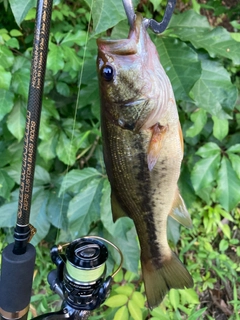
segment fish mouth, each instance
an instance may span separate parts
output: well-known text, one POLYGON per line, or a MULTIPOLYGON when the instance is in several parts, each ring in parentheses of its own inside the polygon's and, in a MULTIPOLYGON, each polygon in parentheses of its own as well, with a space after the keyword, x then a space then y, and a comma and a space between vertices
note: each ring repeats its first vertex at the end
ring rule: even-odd
POLYGON ((142 31, 143 29, 147 30, 143 22, 143 17, 138 13, 137 12, 136 17, 133 26, 130 30, 129 34, 127 39, 113 40, 97 39, 97 44, 100 52, 121 55, 131 55, 136 54, 139 50, 138 45, 140 42, 142 31))

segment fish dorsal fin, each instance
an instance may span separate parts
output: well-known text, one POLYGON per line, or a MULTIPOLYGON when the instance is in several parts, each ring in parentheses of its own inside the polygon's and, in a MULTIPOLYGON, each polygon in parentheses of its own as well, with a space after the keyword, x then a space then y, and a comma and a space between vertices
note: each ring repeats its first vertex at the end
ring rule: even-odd
POLYGON ((169 214, 171 217, 177 221, 182 225, 188 228, 192 228, 192 221, 190 216, 183 199, 180 194, 178 188, 175 195, 175 198, 173 204, 172 209, 169 214))
POLYGON ((119 203, 113 191, 112 190, 111 197, 111 204, 113 219, 113 220, 115 223, 117 219, 122 217, 126 217, 127 216, 126 214, 119 203))
POLYGON ((158 123, 157 123, 149 129, 153 130, 152 131, 152 136, 149 144, 147 157, 148 167, 151 172, 157 162, 158 159, 161 151, 162 145, 162 143, 168 128, 168 126, 162 126, 158 123))

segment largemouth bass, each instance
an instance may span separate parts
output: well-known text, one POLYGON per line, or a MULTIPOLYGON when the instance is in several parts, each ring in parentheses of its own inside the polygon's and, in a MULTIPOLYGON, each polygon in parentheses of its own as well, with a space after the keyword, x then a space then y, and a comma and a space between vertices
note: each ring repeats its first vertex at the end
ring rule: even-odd
POLYGON ((126 215, 133 219, 140 242, 142 271, 148 303, 151 308, 157 306, 170 288, 188 288, 193 286, 193 281, 187 270, 168 245, 167 236, 167 219, 169 214, 183 225, 190 227, 191 221, 183 200, 179 193, 177 185, 183 153, 183 138, 175 100, 171 84, 159 60, 157 51, 147 32, 141 15, 137 15, 134 25, 129 34, 128 39, 120 40, 108 40, 98 39, 98 56, 97 63, 101 100, 101 123, 103 142, 104 159, 112 193, 111 197, 113 217, 114 221, 120 217, 126 215))

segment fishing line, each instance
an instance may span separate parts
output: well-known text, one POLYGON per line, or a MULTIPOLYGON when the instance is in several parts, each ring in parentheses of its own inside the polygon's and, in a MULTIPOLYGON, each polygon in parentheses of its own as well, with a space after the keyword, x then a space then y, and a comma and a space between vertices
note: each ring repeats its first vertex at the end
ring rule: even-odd
MULTIPOLYGON (((73 122, 71 134, 70 145, 70 150, 71 150, 73 143, 74 136, 76 125, 77 112, 79 103, 80 95, 80 90, 82 82, 83 73, 84 65, 86 57, 88 38, 89 40, 90 28, 90 24, 92 16, 93 2, 95 0, 92 0, 91 3, 90 8, 90 12, 88 26, 85 41, 84 49, 83 53, 82 64, 79 74, 78 89, 76 101, 74 112, 73 122)), ((61 204, 60 208, 59 221, 60 223, 63 213, 64 197, 66 193, 65 191, 66 189, 66 183, 63 177, 62 188, 63 189, 62 196, 61 204)), ((67 168, 65 172, 67 174, 69 171, 70 167, 69 162, 70 164, 70 151, 68 154, 68 163, 67 168)), ((58 228, 57 232, 56 239, 59 239, 60 233, 60 229, 58 228)))

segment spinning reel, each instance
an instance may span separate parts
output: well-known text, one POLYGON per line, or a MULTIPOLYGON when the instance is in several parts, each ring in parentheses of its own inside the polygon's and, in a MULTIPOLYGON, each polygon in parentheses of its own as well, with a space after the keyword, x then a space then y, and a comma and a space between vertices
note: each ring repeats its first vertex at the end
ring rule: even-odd
POLYGON ((50 313, 34 318, 39 320, 74 319, 87 319, 91 311, 99 307, 109 295, 112 279, 121 269, 123 258, 121 251, 112 243, 100 237, 94 236, 86 236, 69 243, 53 247, 50 252, 51 258, 57 268, 49 273, 48 280, 51 289, 60 296, 63 301, 62 308, 59 312, 50 313), (103 242, 107 243, 113 247, 120 254, 120 262, 118 267, 112 275, 106 277, 106 262, 108 258, 108 251, 103 242))

